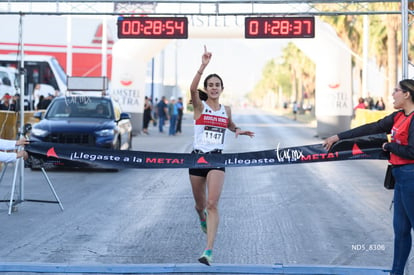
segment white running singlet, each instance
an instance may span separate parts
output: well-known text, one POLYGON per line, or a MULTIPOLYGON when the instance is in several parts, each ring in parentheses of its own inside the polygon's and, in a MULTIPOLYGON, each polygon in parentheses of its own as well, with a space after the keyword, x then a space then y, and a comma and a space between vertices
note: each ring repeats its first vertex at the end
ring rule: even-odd
POLYGON ((223 104, 220 105, 220 109, 217 111, 212 110, 204 101, 202 101, 204 109, 199 119, 195 120, 194 131, 194 149, 203 151, 204 152, 208 152, 212 151, 216 149, 223 150, 224 144, 225 133, 228 126, 228 117, 225 108, 223 104))

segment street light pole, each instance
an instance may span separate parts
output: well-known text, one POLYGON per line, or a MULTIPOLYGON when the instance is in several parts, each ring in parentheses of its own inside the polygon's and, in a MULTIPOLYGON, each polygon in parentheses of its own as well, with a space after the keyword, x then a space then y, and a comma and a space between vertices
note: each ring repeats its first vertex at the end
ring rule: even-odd
POLYGON ((408 67, 409 63, 408 56, 408 8, 408 0, 401 0, 401 9, 402 41, 402 79, 404 79, 408 78, 408 67))
MULTIPOLYGON (((24 14, 22 12, 20 15, 20 20, 19 25, 20 29, 19 34, 20 32, 20 64, 19 68, 20 78, 20 118, 19 116, 20 121, 19 134, 19 139, 24 137, 24 109, 25 87, 25 80, 24 57, 24 53, 23 30, 23 18, 24 14)), ((16 169, 20 168, 20 201, 24 201, 24 158, 19 158, 16 163, 16 169)), ((29 102, 29 106, 31 106, 31 102, 29 102)))

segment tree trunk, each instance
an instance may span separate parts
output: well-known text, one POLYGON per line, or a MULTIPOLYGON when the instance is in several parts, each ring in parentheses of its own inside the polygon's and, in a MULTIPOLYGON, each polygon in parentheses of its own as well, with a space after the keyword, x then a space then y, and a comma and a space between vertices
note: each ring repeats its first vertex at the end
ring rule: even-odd
POLYGON ((384 95, 385 96, 384 100, 388 101, 392 90, 397 85, 398 79, 398 51, 397 32, 399 20, 397 15, 388 15, 388 20, 386 20, 387 24, 387 44, 388 54, 387 52, 388 58, 388 85, 384 95))

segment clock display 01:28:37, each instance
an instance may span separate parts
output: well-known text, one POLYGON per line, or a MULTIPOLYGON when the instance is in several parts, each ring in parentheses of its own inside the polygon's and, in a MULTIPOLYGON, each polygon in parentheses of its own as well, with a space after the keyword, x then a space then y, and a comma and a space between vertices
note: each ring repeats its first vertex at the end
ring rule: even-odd
POLYGON ((245 38, 313 38, 315 35, 315 22, 314 17, 245 17, 245 38))

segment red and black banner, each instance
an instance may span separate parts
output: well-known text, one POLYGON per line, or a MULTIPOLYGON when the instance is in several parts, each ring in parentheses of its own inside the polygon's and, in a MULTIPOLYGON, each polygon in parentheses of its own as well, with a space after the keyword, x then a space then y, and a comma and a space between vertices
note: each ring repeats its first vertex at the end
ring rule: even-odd
POLYGON ((242 167, 291 164, 360 159, 388 159, 388 155, 381 149, 383 143, 388 141, 385 134, 381 134, 337 142, 329 152, 325 150, 321 144, 282 148, 278 145, 276 149, 261 151, 239 153, 217 154, 202 154, 132 151, 122 151, 74 145, 36 142, 26 146, 32 165, 45 168, 57 167, 68 168, 77 168, 122 169, 128 168, 147 169, 182 168, 242 167))

